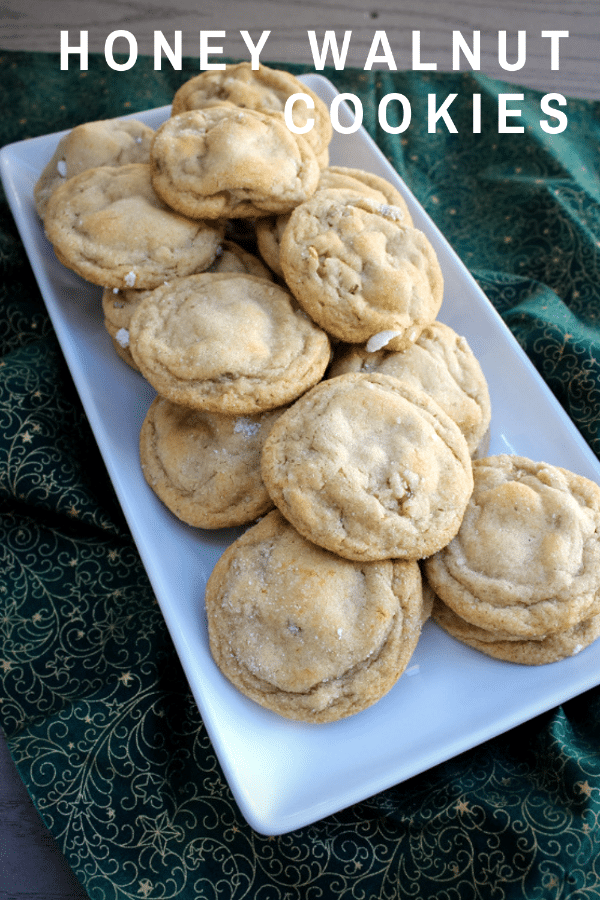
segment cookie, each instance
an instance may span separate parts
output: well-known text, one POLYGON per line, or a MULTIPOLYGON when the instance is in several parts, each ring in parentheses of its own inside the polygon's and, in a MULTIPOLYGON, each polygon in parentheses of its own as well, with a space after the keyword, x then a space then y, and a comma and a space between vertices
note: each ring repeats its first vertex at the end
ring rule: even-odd
POLYGON ((44 224, 47 235, 59 260, 86 280, 104 287, 150 289, 177 275, 184 275, 206 268, 212 263, 223 236, 224 226, 220 223, 208 224, 200 220, 192 220, 176 213, 158 198, 152 187, 149 164, 134 163, 118 167, 101 167, 88 170, 69 179, 53 192, 48 202, 44 224))
POLYGON ((140 371, 161 396, 188 407, 237 415, 253 414, 289 403, 321 379, 330 358, 330 345, 326 334, 296 307, 289 292, 269 281, 251 275, 202 273, 175 280, 152 292, 142 301, 130 322, 130 349, 140 371))
POLYGON ((148 410, 140 432, 140 456, 144 477, 157 496, 177 518, 192 526, 207 529, 222 528, 249 523, 274 507, 260 476, 260 462, 262 447, 272 424, 281 413, 280 409, 246 417, 229 416, 188 409, 157 396, 148 410))
POLYGON ((600 636, 600 612, 596 612, 570 628, 560 630, 540 638, 517 638, 501 632, 489 632, 462 619, 436 597, 432 613, 432 619, 449 634, 466 645, 493 658, 523 665, 543 665, 559 661, 576 655, 589 646, 600 636))
POLYGON ((110 336, 117 355, 133 369, 139 370, 131 354, 129 347, 129 325, 133 314, 141 301, 148 292, 134 289, 126 289, 122 290, 110 288, 105 288, 102 295, 102 307, 105 327, 110 336))
POLYGON ((38 215, 44 219, 48 199, 55 189, 66 180, 84 171, 101 166, 117 166, 133 163, 149 163, 150 147, 154 132, 150 127, 135 119, 109 119, 80 124, 60 139, 54 154, 44 168, 34 188, 34 199, 38 215))
POLYGON ((348 347, 333 363, 330 369, 331 376, 352 372, 371 372, 376 371, 399 378, 428 393, 457 424, 466 438, 471 455, 482 454, 482 444, 487 447, 484 439, 488 434, 491 417, 490 397, 487 382, 480 365, 464 337, 459 335, 450 327, 436 320, 422 330, 416 341, 403 350, 390 352, 384 348, 371 352, 361 346, 348 347))
POLYGON ((185 215, 196 218, 234 218, 253 217, 287 211, 313 195, 317 185, 320 169, 313 151, 302 136, 295 136, 287 129, 283 117, 223 105, 182 113, 167 120, 156 132, 151 149, 152 178, 155 190, 168 205, 185 215))
MULTIPOLYGON (((105 327, 110 335, 117 354, 131 367, 138 370, 129 348, 129 322, 138 305, 148 292, 134 289, 119 290, 106 288, 103 292, 102 303, 105 327)), ((247 251, 233 242, 224 240, 219 246, 214 261, 206 271, 213 273, 242 273, 273 280, 273 275, 258 257, 247 251)))
MULTIPOLYGON (((317 190, 342 189, 370 197, 379 203, 394 206, 396 216, 402 211, 404 225, 413 225, 407 204, 398 190, 386 179, 360 169, 336 166, 331 166, 322 170, 317 188, 317 190)), ((284 275, 280 262, 280 242, 289 220, 291 213, 286 213, 278 216, 265 217, 256 221, 256 235, 258 248, 267 265, 283 279, 284 275)))
POLYGON ((423 614, 420 570, 417 563, 391 560, 358 564, 338 557, 303 539, 276 510, 241 535, 222 555, 209 578, 205 598, 210 648, 217 666, 235 687, 255 702, 287 718, 310 723, 332 722, 357 713, 375 703, 396 684, 412 655, 419 639, 423 614))
POLYGON ((302 535, 324 548, 351 560, 372 560, 389 558, 420 559, 440 550, 457 532, 472 489, 472 466, 466 442, 458 427, 429 396, 390 376, 375 373, 343 375, 321 382, 297 401, 276 422, 263 448, 262 477, 277 507, 302 535))
POLYGON ((504 454, 477 460, 473 463, 474 489, 458 533, 448 545, 423 564, 426 576, 435 592, 446 605, 467 622, 488 631, 505 633, 515 638, 542 638, 571 628, 589 617, 598 601, 600 585, 600 487, 586 478, 544 462, 535 462, 524 457, 504 454))
POLYGON ((264 113, 283 113, 289 97, 300 92, 312 98, 314 109, 309 108, 303 99, 293 104, 292 118, 296 126, 305 127, 310 117, 313 121, 313 127, 304 135, 322 165, 328 165, 328 147, 332 137, 333 131, 327 106, 316 94, 290 73, 262 65, 254 70, 248 61, 237 64, 229 65, 223 70, 204 71, 185 82, 175 93, 172 103, 172 115, 195 109, 202 109, 215 105, 230 104, 236 107, 255 110, 264 113))
POLYGON ((256 220, 255 231, 257 246, 261 257, 272 271, 283 280, 284 274, 280 261, 280 245, 283 234, 291 216, 291 211, 277 216, 266 216, 256 220))
POLYGON ((441 306, 443 293, 443 275, 434 249, 422 231, 402 223, 403 213, 395 213, 395 208, 349 192, 331 190, 319 191, 313 198, 294 209, 280 242, 280 261, 286 282, 302 307, 326 331, 340 340, 352 343, 363 343, 381 332, 389 332, 388 349, 401 349, 416 338, 424 326, 435 319, 441 306))

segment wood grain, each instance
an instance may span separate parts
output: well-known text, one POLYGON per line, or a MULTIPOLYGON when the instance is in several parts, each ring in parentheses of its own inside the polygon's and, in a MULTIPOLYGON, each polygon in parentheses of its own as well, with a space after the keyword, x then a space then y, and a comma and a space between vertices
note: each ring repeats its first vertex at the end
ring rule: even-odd
MULTIPOLYGON (((407 3, 402 0, 347 0, 343 3, 336 0, 263 0, 220 2, 204 2, 199 9, 196 0, 179 0, 172 6, 130 0, 127 4, 116 0, 80 0, 76 4, 69 0, 4 0, 0 25, 0 46, 9 49, 60 50, 60 30, 68 30, 71 43, 78 43, 80 30, 88 30, 89 51, 104 52, 107 35, 116 30, 126 30, 134 36, 139 54, 153 54, 154 31, 162 31, 169 44, 174 46, 174 33, 181 30, 182 54, 199 58, 199 31, 225 32, 225 36, 210 38, 210 43, 223 49, 224 56, 249 59, 249 52, 239 32, 247 29, 255 42, 264 30, 270 32, 262 57, 266 61, 290 61, 313 65, 307 31, 314 29, 321 43, 325 29, 334 30, 340 44, 346 31, 352 32, 346 65, 364 68, 376 31, 385 31, 397 69, 413 68, 412 32, 420 31, 421 62, 434 63, 439 71, 453 70, 452 33, 459 30, 468 44, 472 45, 474 31, 481 32, 481 72, 503 80, 565 95, 600 99, 600 65, 599 60, 600 4, 596 2, 556 2, 549 0, 534 3, 518 0, 467 0, 407 3), (517 61, 517 32, 526 32, 526 58, 523 67, 513 72, 504 70, 498 60, 498 31, 507 31, 508 61, 517 61), (542 31, 567 31, 569 36, 560 40, 560 69, 553 71, 550 64, 550 39, 542 37, 542 31)), ((115 51, 128 52, 128 44, 121 38, 114 44, 115 51)), ((470 68, 462 56, 460 69, 470 68)))
POLYGON ((86 900, 87 895, 71 870, 54 839, 41 820, 18 773, 10 756, 4 736, 0 730, 0 900, 86 900))

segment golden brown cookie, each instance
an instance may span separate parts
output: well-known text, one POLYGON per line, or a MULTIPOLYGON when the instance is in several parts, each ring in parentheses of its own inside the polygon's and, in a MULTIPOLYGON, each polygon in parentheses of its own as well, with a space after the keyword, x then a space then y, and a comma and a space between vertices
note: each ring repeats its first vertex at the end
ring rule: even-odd
POLYGON ((279 409, 252 416, 230 416, 188 409, 157 396, 152 403, 144 420, 140 435, 140 456, 144 477, 151 488, 176 517, 190 525, 205 529, 223 528, 250 522, 274 507, 259 474, 262 447, 271 426, 281 413, 279 409))
MULTIPOLYGON (((408 207, 401 193, 386 179, 360 169, 336 166, 330 166, 322 170, 317 188, 318 190, 342 189, 372 198, 381 204, 393 206, 397 216, 399 210, 403 212, 403 224, 413 225, 408 207)), ((284 275, 280 262, 280 244, 283 233, 289 221, 291 213, 285 213, 278 216, 265 217, 256 221, 256 235, 259 251, 269 267, 283 279, 284 275)))
POLYGON ((282 117, 223 105, 182 113, 167 120, 156 132, 151 149, 152 178, 155 190, 169 206, 185 215, 200 218, 230 218, 253 217, 287 211, 313 195, 317 185, 320 169, 310 145, 300 136, 295 136, 288 130, 282 117))
POLYGON ((139 369, 160 395, 188 407, 238 415, 253 414, 289 403, 321 378, 330 358, 330 345, 326 334, 297 309, 289 292, 269 281, 251 275, 202 273, 173 281, 149 294, 139 306, 130 323, 130 350, 139 369))
POLYGON ((370 352, 366 347, 354 346, 347 349, 334 361, 330 369, 331 376, 352 372, 371 372, 376 371, 402 379, 429 394, 458 425, 465 437, 471 454, 477 454, 489 427, 491 416, 490 396, 486 380, 480 365, 464 337, 457 334, 453 329, 438 320, 424 328, 416 341, 405 349, 398 351, 378 350, 370 352))
POLYGON ((102 295, 102 307, 104 318, 104 325, 110 336, 117 355, 133 369, 138 370, 138 366, 133 359, 129 347, 129 324, 132 316, 141 301, 148 292, 134 289, 127 289, 121 290, 114 288, 105 288, 102 295))
POLYGON ((351 560, 372 560, 388 558, 421 559, 443 547, 457 532, 472 489, 472 466, 466 442, 458 427, 428 395, 391 376, 376 373, 341 375, 318 384, 290 407, 275 424, 263 448, 262 477, 277 507, 306 538, 331 551, 351 560))
POLYGON ((354 714, 374 704, 395 685, 410 659, 419 639, 423 614, 420 570, 417 563, 391 560, 360 564, 342 559, 304 540, 277 511, 273 511, 231 545, 217 562, 206 587, 206 606, 211 654, 222 672, 242 693, 264 707, 292 719, 314 723, 331 722, 354 714))
POLYGON ((468 646, 494 658, 523 665, 544 665, 576 655, 595 641, 600 635, 600 612, 596 612, 569 628, 538 638, 520 638, 501 632, 490 632, 466 622, 436 597, 431 617, 450 635, 468 646))
POLYGON ((440 309, 443 293, 443 277, 436 253, 424 233, 417 229, 403 224, 403 212, 395 208, 349 192, 329 190, 319 192, 310 200, 298 206, 293 212, 281 239, 280 261, 287 285, 308 314, 329 333, 341 340, 352 343, 362 343, 383 332, 389 332, 388 349, 400 349, 416 339, 423 327, 435 319, 440 309))
POLYGON ((118 167, 101 167, 88 170, 71 178, 53 192, 48 202, 44 223, 46 232, 60 261, 89 281, 105 287, 147 289, 156 287, 169 278, 205 269, 212 263, 223 235, 225 225, 189 219, 176 213, 159 199, 152 188, 149 164, 133 163, 118 167))
POLYGON ((305 135, 321 165, 326 165, 328 160, 328 148, 333 132, 328 107, 318 96, 291 73, 262 65, 254 71, 249 61, 230 65, 223 70, 206 71, 189 79, 175 93, 172 104, 172 115, 195 109, 203 109, 215 105, 230 104, 237 107, 256 110, 262 113, 283 113, 287 99, 298 92, 310 96, 314 105, 312 110, 302 99, 293 105, 292 116, 295 125, 302 128, 306 126, 309 118, 313 119, 313 126, 305 135))
POLYGON ((291 212, 275 216, 266 216, 256 220, 255 227, 257 246, 262 258, 269 267, 280 279, 284 279, 284 275, 280 260, 280 245, 283 234, 290 218, 291 212))
POLYGON ((43 170, 34 188, 34 198, 38 214, 43 220, 49 197, 57 186, 73 176, 89 169, 101 166, 117 166, 133 163, 149 163, 150 147, 154 132, 148 125, 134 119, 109 119, 80 124, 61 138, 53 155, 43 170))
POLYGON ((517 638, 540 638, 571 628, 589 617, 598 601, 600 582, 600 487, 588 479, 544 462, 535 462, 521 456, 499 455, 477 460, 473 463, 474 490, 457 535, 445 548, 424 562, 426 577, 441 600, 464 620, 487 631, 502 632, 517 638))
MULTIPOLYGON (((138 305, 148 292, 134 289, 126 289, 106 288, 103 293, 102 302, 105 326, 110 335, 117 354, 131 367, 138 370, 129 348, 129 322, 138 305)), ((218 247, 214 261, 206 271, 213 273, 227 273, 250 274, 273 281, 273 275, 260 259, 233 242, 224 240, 218 247)))

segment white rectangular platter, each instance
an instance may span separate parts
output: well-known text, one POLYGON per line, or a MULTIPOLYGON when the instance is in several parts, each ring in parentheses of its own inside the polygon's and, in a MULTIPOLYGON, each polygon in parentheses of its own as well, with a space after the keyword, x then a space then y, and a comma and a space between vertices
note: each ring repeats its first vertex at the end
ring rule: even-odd
MULTIPOLYGON (((314 726, 290 722, 257 706, 237 692, 218 671, 209 653, 203 598, 205 583, 219 555, 239 531, 203 532, 181 524, 162 506, 143 480, 138 457, 138 433, 154 393, 144 380, 117 357, 103 324, 99 291, 58 264, 36 215, 32 197, 33 186, 62 134, 53 134, 5 146, 0 153, 0 172, 16 223, 70 370, 220 764, 242 814, 257 832, 276 835, 298 829, 417 774, 531 718, 600 683, 600 641, 569 660, 541 667, 525 667, 493 660, 452 640, 431 622, 426 625, 411 664, 392 691, 370 709, 337 723, 314 726)), ((416 226, 426 232, 439 257, 445 278, 445 295, 440 318, 467 338, 488 379, 492 403, 490 453, 515 453, 560 465, 600 482, 600 464, 454 252, 363 129, 351 134, 336 133, 331 148, 331 163, 365 169, 388 178, 405 194, 416 226)), ((302 79, 329 104, 337 92, 323 76, 309 75, 302 79)), ((155 128, 171 111, 166 107, 136 115, 155 128)))

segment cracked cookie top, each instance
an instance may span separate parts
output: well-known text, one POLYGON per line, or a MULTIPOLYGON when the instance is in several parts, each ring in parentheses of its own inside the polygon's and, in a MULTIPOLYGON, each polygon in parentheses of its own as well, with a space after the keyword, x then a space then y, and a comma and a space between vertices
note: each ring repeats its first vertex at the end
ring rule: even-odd
POLYGON ((322 382, 299 399, 276 422, 263 448, 262 467, 263 479, 277 507, 306 538, 348 559, 362 560, 391 558, 420 559, 443 547, 458 530, 472 487, 472 467, 467 444, 457 425, 430 397, 393 377, 374 373, 342 375, 322 382))
POLYGON ((172 115, 191 110, 226 104, 241 108, 251 109, 264 113, 283 113, 287 99, 298 92, 307 95, 312 99, 313 109, 302 100, 293 104, 292 118, 296 126, 303 128, 307 125, 309 118, 313 120, 313 125, 305 136, 322 165, 326 165, 328 160, 328 148, 333 132, 327 106, 318 96, 291 73, 261 65, 255 70, 248 61, 237 64, 227 65, 225 69, 205 71, 185 82, 174 95, 172 105, 172 115))
POLYGON ((165 202, 183 214, 198 218, 253 217, 288 211, 312 195, 317 187, 320 169, 313 150, 303 137, 289 132, 282 114, 265 114, 252 110, 222 105, 182 113, 167 120, 156 132, 151 149, 151 161, 154 187, 165 202))
POLYGON ((423 232, 404 223, 403 209, 348 191, 332 189, 319 191, 309 200, 295 208, 281 238, 280 263, 288 286, 311 317, 335 338, 352 343, 364 343, 378 333, 390 331, 389 349, 400 349, 417 337, 423 327, 435 319, 441 306, 443 294, 443 275, 434 249, 423 232))
POLYGON ((162 396, 188 407, 232 414, 251 414, 285 405, 320 380, 330 359, 330 344, 327 335, 297 308, 290 293, 269 280, 245 274, 202 273, 175 280, 149 293, 139 305, 130 322, 130 350, 141 372, 162 396))
POLYGON ((571 627, 596 612, 600 583, 600 487, 584 477, 544 462, 536 462, 520 456, 498 455, 474 461, 474 489, 458 534, 447 546, 425 563, 427 577, 436 593, 447 606, 468 622, 488 631, 502 632, 517 638, 543 637, 571 627))
POLYGON ((273 511, 232 544, 219 559, 208 581, 205 596, 211 654, 222 672, 240 691, 259 704, 288 718, 317 723, 334 721, 364 710, 391 689, 403 672, 417 644, 424 616, 420 572, 416 562, 386 560, 381 562, 358 563, 343 559, 305 540, 277 511, 273 511))
POLYGON ((159 199, 152 187, 149 164, 133 163, 118 167, 103 166, 85 171, 69 179, 53 192, 48 202, 44 224, 47 235, 60 261, 88 281, 105 287, 147 289, 156 287, 171 277, 188 274, 208 267, 213 261, 224 232, 224 225, 189 219, 177 213, 159 199))

